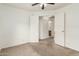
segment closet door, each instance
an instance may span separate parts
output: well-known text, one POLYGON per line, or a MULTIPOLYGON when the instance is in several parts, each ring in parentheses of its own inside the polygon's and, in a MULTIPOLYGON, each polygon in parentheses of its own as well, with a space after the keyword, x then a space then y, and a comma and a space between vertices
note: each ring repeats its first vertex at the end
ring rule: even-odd
POLYGON ((39 17, 34 15, 35 16, 30 16, 30 38, 31 42, 38 42, 39 40, 39 17))
POLYGON ((55 16, 55 38, 54 39, 56 44, 63 46, 65 45, 64 38, 64 13, 57 13, 55 16))

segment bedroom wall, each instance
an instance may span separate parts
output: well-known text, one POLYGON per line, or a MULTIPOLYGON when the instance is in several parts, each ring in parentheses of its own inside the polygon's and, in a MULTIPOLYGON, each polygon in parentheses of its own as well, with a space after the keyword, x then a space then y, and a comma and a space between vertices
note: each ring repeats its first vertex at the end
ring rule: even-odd
MULTIPOLYGON (((8 6, 2 5, 0 5, 0 48, 3 48, 17 45, 22 44, 29 42, 33 42, 31 41, 35 42, 34 41, 30 39, 30 36, 31 32, 29 35, 30 29, 30 21, 32 20, 29 20, 31 15, 30 14, 30 13, 23 10, 17 9, 18 8, 13 8, 8 6)), ((78 17, 79 13, 79 4, 73 4, 71 5, 70 5, 66 7, 56 10, 52 11, 35 12, 31 12, 32 15, 37 16, 43 16, 50 15, 54 16, 56 14, 60 12, 64 12, 65 14, 65 46, 72 49, 77 50, 79 51, 79 46, 78 48, 79 42, 78 44, 79 40, 79 35, 78 37, 79 31, 79 26, 78 28, 79 24, 78 22, 79 22, 78 18, 79 20, 79 15, 78 17)), ((37 37, 38 39, 36 39, 34 40, 36 41, 40 40, 39 39, 39 37, 38 35, 37 37)), ((37 24, 36 28, 38 26, 37 24)), ((37 23, 38 25, 38 20, 37 23)), ((33 31, 32 33, 34 33, 33 31)), ((39 35, 39 32, 38 33, 39 35)))
POLYGON ((0 48, 4 48, 13 46, 26 43, 31 41, 28 40, 30 40, 29 37, 30 37, 29 34, 30 36, 29 31, 30 33, 29 26, 30 28, 29 19, 29 14, 31 14, 23 10, 11 7, 8 7, 10 6, 0 4, 0 48))
POLYGON ((65 47, 66 47, 79 51, 79 45, 78 47, 79 43, 79 35, 78 37, 79 33, 79 22, 78 24, 79 20, 78 21, 79 17, 78 14, 79 16, 79 4, 77 2, 76 4, 74 3, 68 6, 55 11, 55 13, 64 12, 65 14, 65 47))
POLYGON ((78 47, 79 43, 79 35, 78 37, 79 33, 79 22, 78 24, 79 20, 79 4, 73 4, 66 9, 68 10, 64 12, 66 12, 66 47, 68 47, 79 51, 79 45, 78 47))
POLYGON ((78 24, 79 20, 78 21, 79 17, 78 14, 79 16, 79 4, 78 3, 74 3, 72 4, 71 4, 65 7, 52 11, 45 11, 37 12, 33 12, 34 15, 42 16, 46 16, 49 15, 53 16, 58 13, 63 13, 61 12, 65 13, 65 40, 64 44, 65 42, 65 47, 66 47, 79 51, 79 46, 78 48, 79 42, 78 44, 79 40, 79 35, 78 37, 79 33, 79 30, 78 32, 79 28, 78 25, 79 27, 79 22, 78 24))
POLYGON ((38 36, 39 32, 38 30, 39 28, 38 29, 39 24, 37 23, 39 23, 39 20, 36 20, 38 19, 39 16, 37 15, 37 19, 36 18, 36 17, 35 13, 36 14, 38 13, 36 12, 37 13, 33 12, 28 12, 22 9, 15 8, 7 5, 0 4, 0 49, 3 48, 14 46, 26 43, 31 42, 38 42, 39 40, 39 34, 38 36), (33 16, 34 14, 35 17, 32 18, 35 18, 34 22, 37 22, 34 24, 38 24, 38 25, 35 26, 36 25, 32 26, 31 27, 32 22, 33 24, 31 16, 33 16), (35 29, 35 31, 31 30, 34 29, 35 29))

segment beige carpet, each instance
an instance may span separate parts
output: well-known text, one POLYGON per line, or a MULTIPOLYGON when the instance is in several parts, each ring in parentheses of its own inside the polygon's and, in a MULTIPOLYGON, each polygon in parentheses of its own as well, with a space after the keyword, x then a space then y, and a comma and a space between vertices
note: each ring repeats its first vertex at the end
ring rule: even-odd
POLYGON ((0 53, 1 56, 70 56, 68 55, 73 56, 78 56, 79 54, 79 52, 77 51, 71 50, 73 49, 64 48, 60 46, 55 44, 53 38, 49 39, 46 39, 42 40, 38 43, 28 43, 21 45, 17 46, 4 49, 1 50, 0 53))

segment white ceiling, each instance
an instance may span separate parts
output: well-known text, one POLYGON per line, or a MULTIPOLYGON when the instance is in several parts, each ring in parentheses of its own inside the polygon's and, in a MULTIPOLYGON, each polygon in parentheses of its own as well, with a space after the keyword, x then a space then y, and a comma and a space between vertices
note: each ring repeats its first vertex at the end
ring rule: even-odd
MULTIPOLYGON (((42 11, 41 6, 40 8, 40 4, 35 6, 32 6, 32 3, 7 3, 3 5, 8 5, 14 7, 15 7, 29 11, 42 11)), ((71 4, 69 3, 57 3, 54 5, 50 5, 48 4, 45 8, 44 10, 47 11, 51 10, 55 10, 66 6, 71 4)))

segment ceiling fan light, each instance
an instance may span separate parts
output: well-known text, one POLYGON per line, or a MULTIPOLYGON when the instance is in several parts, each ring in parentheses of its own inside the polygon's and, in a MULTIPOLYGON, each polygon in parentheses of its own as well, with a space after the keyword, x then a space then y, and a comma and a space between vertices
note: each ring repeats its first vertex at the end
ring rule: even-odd
POLYGON ((47 5, 48 4, 44 4, 45 8, 47 5))
POLYGON ((40 3, 40 7, 42 7, 43 4, 45 8, 47 5, 46 3, 40 3))

